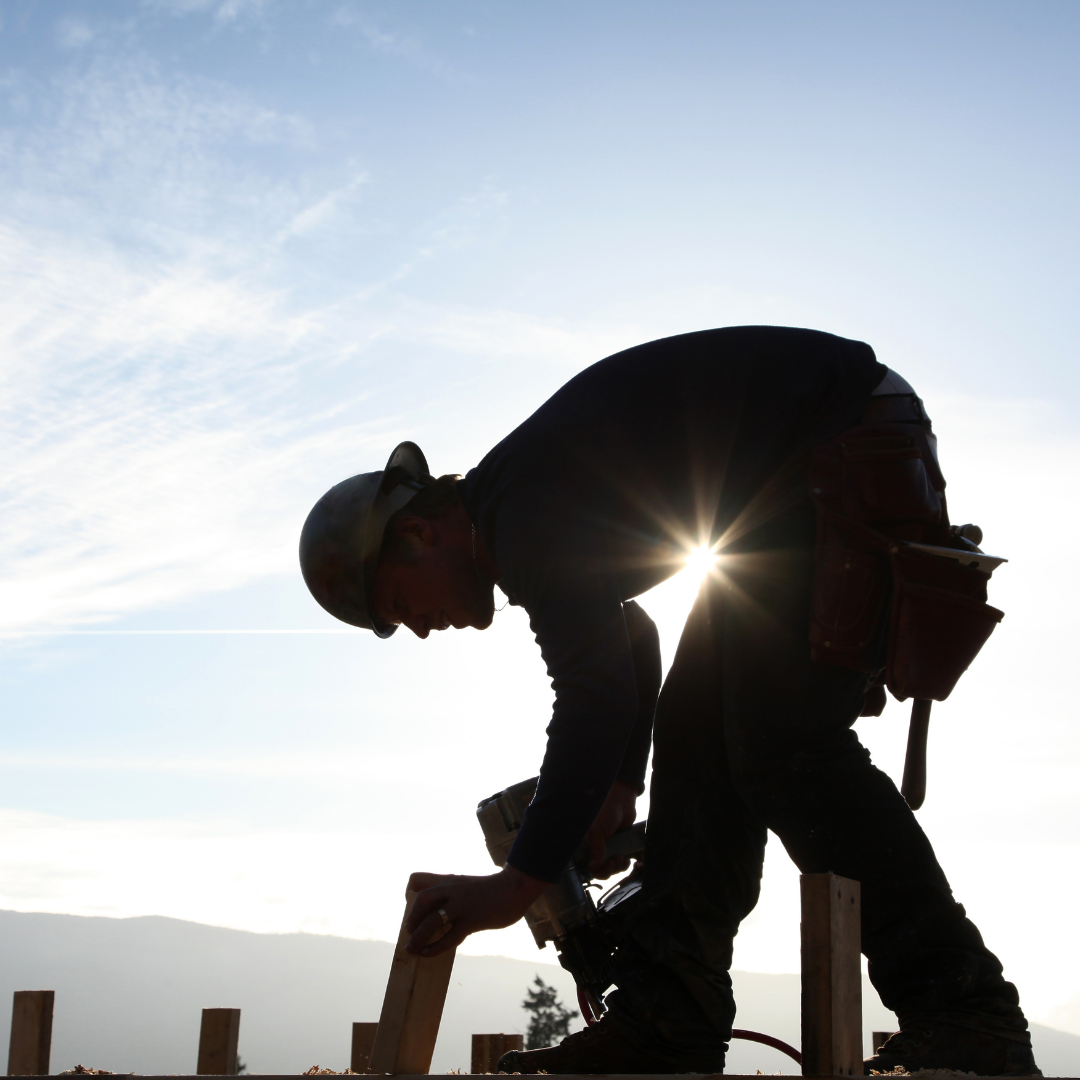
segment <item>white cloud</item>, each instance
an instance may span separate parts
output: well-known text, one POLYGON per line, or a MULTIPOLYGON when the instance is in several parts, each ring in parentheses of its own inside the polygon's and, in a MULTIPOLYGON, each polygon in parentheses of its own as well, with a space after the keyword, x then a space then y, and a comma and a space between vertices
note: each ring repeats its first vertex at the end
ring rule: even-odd
POLYGON ((57 40, 61 47, 67 49, 78 49, 90 43, 94 38, 94 32, 84 20, 71 17, 67 17, 60 20, 57 25, 56 32, 57 40))
POLYGON ((555 365, 568 374, 600 358, 648 339, 639 327, 624 324, 616 325, 537 316, 512 310, 486 309, 432 304, 402 296, 387 305, 394 334, 402 340, 431 345, 491 361, 539 360, 555 365))
POLYGON ((277 218, 277 227, 298 211, 292 188, 267 175, 257 152, 271 148, 310 149, 314 129, 303 118, 266 107, 234 88, 209 79, 182 74, 164 78, 155 62, 135 48, 106 43, 91 52, 89 62, 61 70, 47 83, 35 72, 11 70, 9 93, 27 103, 16 122, 0 131, 0 178, 7 188, 3 220, 65 235, 80 246, 93 242, 126 249, 134 262, 162 256, 228 264, 238 248, 246 258, 258 237, 251 232, 277 218))
POLYGON ((209 13, 217 21, 223 23, 234 22, 246 16, 260 15, 270 7, 269 0, 143 0, 143 6, 151 10, 163 11, 173 16, 180 17, 194 14, 209 13))
POLYGON ((271 112, 221 87, 189 79, 167 81, 137 57, 58 80, 55 117, 5 132, 13 197, 0 221, 0 431, 8 463, 0 483, 0 632, 80 625, 294 570, 299 524, 314 498, 372 445, 381 453, 405 434, 394 416, 362 402, 394 369, 367 381, 356 376, 363 352, 373 340, 391 340, 484 361, 539 359, 576 366, 632 339, 604 328, 584 328, 507 311, 479 312, 421 303, 391 291, 418 264, 467 243, 478 222, 500 212, 506 196, 484 185, 439 214, 414 257, 369 287, 340 286, 320 306, 298 305, 266 266, 277 240, 309 234, 347 217, 367 176, 362 172, 306 204, 263 175, 225 164, 219 148, 267 139, 299 146, 307 136, 304 120, 271 112))
POLYGON ((342 6, 334 12, 333 21, 337 26, 357 29, 372 51, 399 58, 418 70, 441 78, 452 74, 450 66, 445 58, 438 56, 415 35, 385 30, 372 23, 368 17, 354 8, 342 6))
POLYGON ((278 243, 298 236, 304 236, 330 225, 339 215, 343 204, 348 202, 368 179, 367 174, 362 173, 355 176, 344 185, 327 193, 311 204, 298 212, 277 235, 278 243))
POLYGON ((509 312, 453 310, 387 295, 373 311, 362 303, 293 313, 278 292, 182 262, 145 269, 108 251, 89 254, 44 233, 0 226, 0 421, 9 465, 0 481, 0 562, 0 630, 69 625, 151 607, 210 590, 239 586, 264 575, 295 572, 295 543, 303 513, 346 457, 358 458, 366 445, 383 450, 404 434, 393 418, 371 413, 332 395, 297 403, 306 380, 377 335, 493 361, 542 360, 573 368, 633 340, 625 329, 584 328, 509 312))
POLYGON ((6 569, 0 591, 3 627, 64 623, 151 606, 185 595, 294 569, 299 507, 310 500, 312 476, 327 472, 346 446, 358 448, 378 433, 381 447, 391 437, 384 422, 320 425, 318 415, 297 415, 289 409, 301 347, 325 357, 329 346, 314 317, 282 314, 274 294, 207 277, 187 266, 140 273, 112 257, 89 257, 8 228, 0 231, 0 417, 9 465, 1 482, 0 556, 6 569))

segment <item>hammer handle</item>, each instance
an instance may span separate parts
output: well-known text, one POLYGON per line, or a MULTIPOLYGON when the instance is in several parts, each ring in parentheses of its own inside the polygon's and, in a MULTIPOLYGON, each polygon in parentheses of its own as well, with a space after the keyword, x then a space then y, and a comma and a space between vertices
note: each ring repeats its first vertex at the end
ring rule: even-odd
POLYGON ((928 729, 932 701, 927 699, 914 699, 912 704, 904 771, 901 789, 901 793, 912 810, 918 810, 923 804, 926 792, 926 756, 928 729))

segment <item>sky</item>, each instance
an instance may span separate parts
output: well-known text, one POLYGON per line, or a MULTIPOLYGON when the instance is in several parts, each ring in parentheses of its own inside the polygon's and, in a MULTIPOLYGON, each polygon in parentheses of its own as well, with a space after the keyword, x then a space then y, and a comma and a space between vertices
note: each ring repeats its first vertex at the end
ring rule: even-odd
MULTIPOLYGON (((574 373, 615 350, 670 334, 744 322, 809 326, 864 340, 920 391, 936 424, 953 519, 981 524, 987 551, 1008 557, 990 592, 1007 617, 951 698, 933 709, 927 803, 919 813, 951 881, 1036 1020, 1080 1034, 1080 943, 1073 926, 1080 871, 1080 736, 1072 678, 1080 591, 1068 546, 1079 528, 1080 378, 1075 358, 1080 165, 1080 6, 1066 2, 642 2, 544 3, 270 0, 0 0, 0 908, 102 915, 160 914, 246 929, 395 938, 409 871, 487 872, 476 801, 537 771, 552 694, 522 611, 503 609, 491 629, 382 641, 335 623, 305 592, 295 561, 300 524, 318 495, 348 475, 381 467, 398 440, 417 440, 435 473, 463 472, 574 373)), ((773 839, 761 903, 736 940, 736 968, 798 971, 797 873, 773 839)), ((669 662, 697 583, 687 572, 644 597, 669 662)), ((856 727, 882 769, 900 777, 908 708, 896 703, 856 727)), ((540 958, 521 926, 470 938, 465 951, 540 958)))

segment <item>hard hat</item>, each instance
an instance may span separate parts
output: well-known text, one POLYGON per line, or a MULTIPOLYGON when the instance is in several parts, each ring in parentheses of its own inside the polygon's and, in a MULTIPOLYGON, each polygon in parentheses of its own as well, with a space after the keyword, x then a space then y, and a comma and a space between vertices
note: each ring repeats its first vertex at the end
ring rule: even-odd
POLYGON ((416 493, 432 482, 424 455, 413 442, 401 442, 392 453, 384 470, 356 475, 334 486, 315 504, 302 527, 299 548, 301 570, 308 589, 323 608, 338 619, 355 626, 373 630, 381 639, 391 636, 398 626, 377 621, 370 609, 375 576, 386 523, 392 515, 405 506, 416 493))

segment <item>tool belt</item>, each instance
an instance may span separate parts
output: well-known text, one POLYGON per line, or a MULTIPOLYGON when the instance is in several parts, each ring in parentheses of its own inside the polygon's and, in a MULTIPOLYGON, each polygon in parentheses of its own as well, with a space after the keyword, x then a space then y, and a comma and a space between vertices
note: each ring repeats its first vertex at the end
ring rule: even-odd
POLYGON ((895 697, 945 700, 1004 615, 986 603, 988 572, 908 546, 912 543, 978 551, 949 527, 943 477, 933 451, 933 436, 917 398, 905 395, 901 402, 893 398, 872 399, 864 423, 813 449, 809 482, 817 513, 813 606, 810 631, 813 660, 879 676, 895 697))

